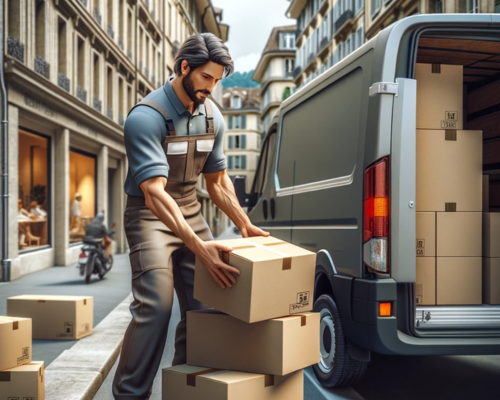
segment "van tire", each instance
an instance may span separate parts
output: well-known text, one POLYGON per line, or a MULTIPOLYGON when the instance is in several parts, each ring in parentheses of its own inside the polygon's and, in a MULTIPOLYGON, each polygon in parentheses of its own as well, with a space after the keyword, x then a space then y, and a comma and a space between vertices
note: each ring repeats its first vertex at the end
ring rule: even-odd
POLYGON ((342 387, 352 385, 364 376, 368 363, 360 360, 353 359, 348 352, 347 340, 342 329, 340 314, 334 300, 328 295, 321 295, 316 301, 314 305, 314 311, 320 313, 321 322, 320 333, 320 345, 321 359, 320 363, 313 365, 314 372, 320 384, 325 387, 342 387))

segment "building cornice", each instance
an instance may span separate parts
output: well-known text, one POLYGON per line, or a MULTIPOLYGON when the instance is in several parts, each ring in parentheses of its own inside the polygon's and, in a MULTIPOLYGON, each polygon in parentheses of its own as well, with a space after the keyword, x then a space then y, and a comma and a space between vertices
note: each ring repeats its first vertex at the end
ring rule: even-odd
POLYGON ((262 93, 264 93, 267 88, 268 88, 270 84, 275 83, 285 83, 289 82, 293 83, 294 82, 292 77, 288 78, 278 77, 274 77, 276 78, 271 78, 264 82, 262 86, 262 93))
POLYGON ((260 59, 258 63, 253 76, 252 79, 257 82, 262 83, 262 77, 267 66, 271 59, 277 57, 294 57, 296 53, 296 50, 286 49, 284 50, 274 50, 268 51, 262 54, 260 59))

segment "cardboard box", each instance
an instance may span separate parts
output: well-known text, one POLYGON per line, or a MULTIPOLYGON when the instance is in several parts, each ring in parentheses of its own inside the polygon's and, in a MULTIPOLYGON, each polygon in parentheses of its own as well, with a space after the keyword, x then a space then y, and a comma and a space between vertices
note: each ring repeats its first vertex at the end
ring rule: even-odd
POLYGON ((483 303, 488 304, 496 305, 500 304, 500 258, 483 258, 483 303))
POLYGON ((32 356, 32 321, 28 318, 17 318, 2 316, 0 316, 0 371, 16 367, 31 362, 32 356))
POLYGON ((436 257, 418 257, 416 261, 416 305, 436 305, 436 257))
POLYGON ((0 400, 44 400, 45 396, 44 362, 30 362, 21 366, 10 369, 4 371, 0 371, 0 400))
POLYGON ((437 294, 436 305, 477 305, 482 304, 482 258, 478 257, 437 257, 437 273, 436 290, 437 294))
POLYGON ((436 212, 416 212, 416 253, 417 257, 434 257, 436 254, 436 212))
POLYGON ((482 256, 492 258, 500 257, 500 212, 493 212, 491 213, 483 213, 483 227, 482 225, 483 233, 483 251, 482 256))
POLYGON ((483 195, 482 193, 483 199, 483 212, 489 212, 489 175, 483 175, 483 195))
POLYGON ((162 400, 286 400, 303 400, 303 371, 298 371, 285 376, 264 375, 224 370, 208 369, 203 367, 184 365, 162 369, 162 400))
POLYGON ((416 179, 416 211, 434 211, 438 212, 451 211, 463 212, 470 211, 482 211, 482 131, 417 130, 417 143, 416 158, 417 162, 416 179))
POLYGON ((417 80, 417 129, 463 129, 463 65, 429 64, 416 63, 415 79, 417 80))
POLYGON ((437 231, 436 238, 436 253, 438 257, 482 257, 482 213, 478 212, 438 212, 436 227, 437 231))
POLYGON ((232 288, 221 289, 207 270, 197 258, 195 272, 194 298, 212 307, 241 320, 250 323, 266 320, 291 314, 302 313, 312 310, 313 305, 312 298, 314 289, 315 267, 316 254, 273 237, 252 237, 254 238, 224 240, 218 241, 233 247, 233 252, 222 254, 222 258, 229 264, 241 272, 232 288))
POLYGON ((45 295, 22 295, 7 298, 7 312, 9 316, 24 317, 31 318, 33 326, 33 339, 79 339, 91 334, 93 327, 93 296, 67 296, 45 295))
POLYGON ((306 313, 263 321, 250 324, 213 309, 187 312, 187 363, 193 365, 263 374, 284 375, 307 367, 320 362, 320 320, 319 313, 306 313))

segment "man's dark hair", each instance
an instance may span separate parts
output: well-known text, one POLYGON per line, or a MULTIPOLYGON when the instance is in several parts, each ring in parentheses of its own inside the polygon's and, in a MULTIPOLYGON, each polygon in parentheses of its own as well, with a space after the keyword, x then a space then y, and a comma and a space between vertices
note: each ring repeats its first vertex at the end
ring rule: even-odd
POLYGON ((222 65, 224 68, 226 78, 234 72, 234 66, 229 51, 220 38, 211 33, 202 33, 188 37, 181 47, 175 59, 174 70, 177 76, 181 76, 182 72, 181 65, 183 60, 186 60, 189 65, 191 71, 205 64, 209 61, 222 65))

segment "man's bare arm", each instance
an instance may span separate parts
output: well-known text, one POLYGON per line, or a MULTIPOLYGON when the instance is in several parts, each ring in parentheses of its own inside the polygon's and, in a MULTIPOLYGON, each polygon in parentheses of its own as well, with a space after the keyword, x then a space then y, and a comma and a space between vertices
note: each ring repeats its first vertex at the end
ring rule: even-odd
POLYGON ((268 236, 270 234, 253 225, 245 212, 241 207, 237 198, 232 181, 227 174, 225 169, 221 171, 214 173, 206 173, 204 174, 207 184, 207 190, 213 202, 231 219, 242 234, 243 237, 260 236, 268 236))
POLYGON ((239 274, 238 270, 222 262, 219 256, 219 250, 228 251, 233 251, 230 247, 210 241, 205 242, 199 238, 186 221, 179 207, 176 202, 165 190, 167 179, 164 177, 154 177, 143 182, 139 185, 145 196, 145 202, 147 207, 177 236, 190 248, 205 266, 220 286, 224 289, 225 285, 231 287, 231 281, 236 284, 236 280, 231 273, 239 274))

